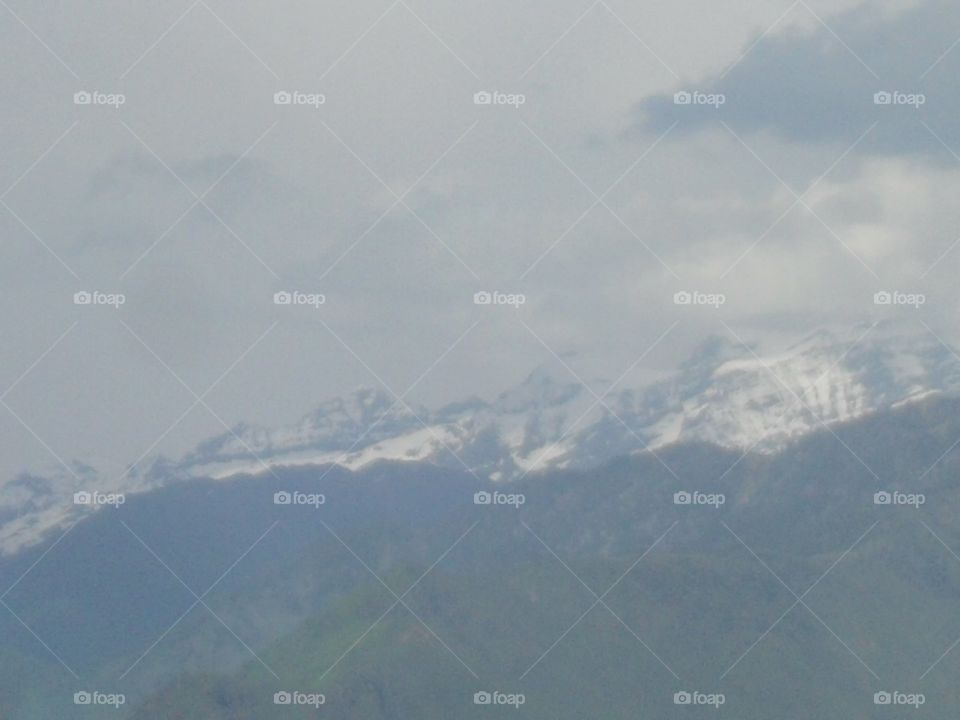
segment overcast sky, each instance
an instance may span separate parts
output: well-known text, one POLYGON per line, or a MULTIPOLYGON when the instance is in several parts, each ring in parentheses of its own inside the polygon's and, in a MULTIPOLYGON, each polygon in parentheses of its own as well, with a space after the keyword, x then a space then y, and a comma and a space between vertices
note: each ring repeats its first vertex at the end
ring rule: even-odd
POLYGON ((98 2, 2 1, 0 92, 0 298, 0 479, 77 459, 114 474, 147 451, 174 455, 239 421, 274 424, 294 421, 324 398, 364 385, 385 388, 428 407, 472 394, 490 398, 557 353, 573 353, 570 366, 587 381, 618 376, 676 321, 678 325, 623 383, 640 384, 670 371, 706 336, 731 329, 764 347, 784 342, 822 326, 900 314, 956 339, 960 174, 959 6, 946 0, 920 2, 583 0, 465 3, 424 0, 98 2), (924 308, 877 308, 872 295, 881 289, 926 293, 924 308), (726 294, 721 309, 673 305, 679 290, 726 294), (523 307, 474 305, 473 294, 483 290, 525 294, 523 307), (274 305, 274 292, 323 293, 321 308, 274 305), (73 304, 80 291, 124 294, 122 307, 73 304), (275 105, 278 91, 324 96, 324 104, 275 105), (520 96, 515 104, 475 105, 480 90, 520 96), (89 105, 75 104, 75 92, 99 93, 89 105), (680 91, 700 93, 690 105, 674 103, 680 91), (874 103, 881 91, 898 94, 890 105, 874 103))

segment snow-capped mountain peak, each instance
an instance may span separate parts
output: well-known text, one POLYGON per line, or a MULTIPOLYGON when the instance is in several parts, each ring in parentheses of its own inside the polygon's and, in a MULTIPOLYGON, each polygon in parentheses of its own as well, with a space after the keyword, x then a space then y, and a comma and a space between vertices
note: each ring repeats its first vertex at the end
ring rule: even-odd
MULTIPOLYGON (((840 330, 821 330, 788 347, 763 353, 727 338, 709 338, 668 378, 642 388, 617 388, 597 400, 599 389, 584 386, 564 360, 535 369, 520 383, 489 402, 473 397, 433 410, 408 404, 379 389, 360 388, 345 397, 328 399, 292 425, 272 428, 242 424, 205 441, 179 459, 157 458, 146 469, 132 468, 121 491, 136 492, 190 477, 230 478, 242 474, 259 474, 286 466, 327 466, 335 463, 353 470, 380 461, 428 462, 470 471, 479 478, 506 481, 548 469, 594 466, 615 456, 648 450, 684 440, 704 441, 729 448, 769 453, 813 430, 938 393, 960 391, 960 360, 932 334, 889 325, 866 325, 840 330)), ((59 472, 48 476, 24 475, 0 486, 0 552, 31 542, 78 512, 70 502, 77 478, 59 472)), ((93 483, 92 469, 86 467, 79 476, 93 483)))
POLYGON ((599 401, 562 362, 537 368, 515 387, 503 392, 490 403, 475 399, 452 404, 433 412, 418 407, 414 412, 381 391, 359 390, 345 400, 329 400, 296 425, 275 430, 242 427, 241 441, 229 433, 204 444, 176 465, 180 473, 225 476, 238 472, 261 472, 265 465, 337 463, 354 468, 379 460, 422 460, 469 469, 479 475, 504 480, 551 467, 588 466, 615 455, 650 449, 683 440, 701 440, 727 447, 771 451, 812 430, 936 392, 960 389, 960 361, 931 334, 903 333, 901 328, 862 325, 839 331, 819 330, 786 349, 761 355, 756 350, 726 338, 710 337, 667 379, 647 387, 617 389, 599 401))

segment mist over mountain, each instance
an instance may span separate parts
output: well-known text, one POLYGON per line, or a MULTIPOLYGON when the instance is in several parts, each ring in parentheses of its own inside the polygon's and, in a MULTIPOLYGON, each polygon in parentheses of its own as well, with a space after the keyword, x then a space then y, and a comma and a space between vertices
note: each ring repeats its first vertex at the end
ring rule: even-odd
POLYGON ((422 408, 409 408, 385 392, 363 389, 344 399, 329 400, 295 426, 273 430, 244 427, 204 443, 174 466, 176 472, 221 477, 237 471, 258 472, 266 466, 336 462, 352 469, 382 459, 431 462, 455 468, 461 457, 472 471, 494 480, 509 480, 535 470, 591 466, 616 455, 659 447, 679 441, 702 440, 722 447, 771 451, 825 423, 844 421, 937 392, 956 392, 960 387, 960 360, 934 336, 918 331, 906 333, 896 325, 875 328, 865 324, 843 331, 818 331, 780 353, 763 356, 733 340, 712 337, 669 378, 647 388, 588 388, 561 361, 533 371, 520 386, 504 391, 491 403, 468 399, 431 412, 422 408))
POLYGON ((856 720, 876 717, 877 696, 913 701, 912 715, 937 718, 959 701, 953 677, 960 669, 954 608, 960 595, 960 484, 960 360, 933 335, 887 323, 819 331, 775 353, 714 336, 662 381, 637 389, 580 382, 561 356, 488 402, 474 397, 432 411, 367 388, 325 402, 289 428, 238 426, 177 459, 159 457, 110 488, 92 467, 76 462, 72 475, 22 475, 2 487, 0 633, 0 716, 14 720, 96 716, 103 708, 77 706, 73 697, 124 698, 118 718, 306 718, 481 717, 506 711, 529 718, 669 716, 689 697, 720 718, 807 718, 825 708, 856 720), (76 505, 74 492, 119 493, 122 501, 76 505))
POLYGON ((411 406, 381 390, 361 389, 346 397, 327 400, 293 426, 272 428, 241 425, 203 442, 180 459, 158 458, 131 469, 119 484, 77 463, 76 478, 64 472, 43 478, 25 474, 0 488, 0 550, 9 553, 37 541, 77 516, 72 493, 83 490, 120 491, 131 494, 186 479, 210 477, 225 480, 242 475, 273 473, 277 468, 337 465, 354 470, 385 461, 422 462, 471 473, 478 479, 504 482, 551 470, 592 468, 612 458, 642 451, 656 452, 677 442, 701 441, 732 450, 771 453, 811 431, 937 394, 954 395, 960 388, 960 360, 933 335, 892 323, 819 331, 777 353, 763 354, 734 340, 712 336, 667 379, 640 389, 583 384, 561 359, 532 371, 524 382, 487 402, 473 397, 435 410, 411 406))

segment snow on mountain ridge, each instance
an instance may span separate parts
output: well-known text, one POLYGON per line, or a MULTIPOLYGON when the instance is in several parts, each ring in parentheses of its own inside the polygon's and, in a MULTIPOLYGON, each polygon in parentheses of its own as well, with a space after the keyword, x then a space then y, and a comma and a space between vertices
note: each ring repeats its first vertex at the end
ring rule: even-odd
POLYGON ((354 468, 381 459, 414 459, 467 468, 481 476, 510 480, 534 470, 596 464, 613 456, 657 447, 683 440, 702 440, 726 447, 773 452, 794 438, 830 423, 840 422, 932 392, 960 390, 960 362, 930 335, 900 335, 882 327, 876 330, 860 326, 842 333, 820 330, 781 352, 760 356, 751 349, 721 338, 709 338, 673 377, 644 388, 614 391, 600 401, 568 371, 534 370, 521 384, 500 394, 491 404, 478 399, 447 406, 434 413, 419 408, 415 415, 383 394, 361 389, 347 401, 330 401, 291 429, 275 431, 245 429, 247 446, 225 437, 218 446, 231 452, 196 452, 181 461, 179 470, 188 474, 206 474, 220 462, 230 461, 235 471, 260 472, 267 465, 303 462, 304 452, 322 463, 335 462, 354 468), (351 413, 349 421, 331 422, 329 410, 364 406, 372 397, 378 412, 351 413))
POLYGON ((862 326, 840 331, 819 331, 780 352, 762 354, 729 339, 710 338, 668 378, 645 387, 617 389, 599 399, 564 364, 534 370, 523 382, 489 402, 472 397, 434 410, 406 405, 383 391, 361 388, 347 396, 324 401, 297 423, 276 429, 242 424, 203 442, 179 459, 156 457, 151 465, 131 468, 120 487, 105 487, 93 469, 76 463, 74 472, 57 471, 41 476, 26 474, 0 485, 0 553, 11 553, 36 541, 90 509, 72 506, 72 493, 85 488, 136 493, 195 476, 227 480, 240 474, 260 474, 280 467, 339 465, 354 470, 379 461, 431 462, 497 481, 514 480, 534 471, 595 466, 615 456, 639 452, 681 441, 703 441, 734 449, 773 452, 802 435, 829 425, 939 393, 960 391, 960 360, 929 333, 909 334, 887 326, 862 326))

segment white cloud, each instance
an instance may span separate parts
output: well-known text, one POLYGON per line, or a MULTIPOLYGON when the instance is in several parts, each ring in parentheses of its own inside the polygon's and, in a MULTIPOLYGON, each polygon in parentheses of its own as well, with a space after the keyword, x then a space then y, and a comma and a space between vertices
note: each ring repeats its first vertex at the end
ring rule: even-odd
MULTIPOLYGON (((205 399, 228 425, 243 420, 272 424, 301 416, 322 398, 380 378, 401 393, 477 319, 481 324, 417 386, 411 400, 433 403, 475 393, 490 395, 519 379, 549 354, 510 314, 477 313, 471 294, 485 288, 528 294, 521 316, 556 351, 577 350, 575 370, 590 377, 619 375, 673 320, 672 292, 687 285, 727 293, 724 321, 753 327, 761 340, 785 316, 802 332, 832 313, 854 318, 873 310, 859 305, 878 283, 913 284, 953 242, 954 160, 926 134, 927 157, 886 159, 866 144, 837 165, 806 201, 881 277, 873 279, 816 219, 797 207, 724 278, 724 273, 794 201, 793 195, 717 122, 679 128, 644 157, 590 213, 583 214, 656 140, 665 126, 636 128, 634 108, 646 99, 723 72, 784 9, 767 2, 743 3, 736 13, 707 2, 650 6, 612 1, 581 19, 584 3, 519 6, 504 2, 466 8, 426 1, 397 6, 364 36, 390 3, 280 3, 265 7, 216 1, 197 6, 163 35, 190 5, 134 9, 126 4, 70 5, 56 16, 21 3, 11 5, 79 79, 17 22, 5 23, 0 40, 20 60, 0 71, 0 93, 18 99, 0 108, 5 155, 0 192, 30 170, 4 199, 30 230, 0 207, 5 253, 0 278, 6 311, 0 317, 0 393, 77 320, 80 324, 12 392, 7 400, 49 449, 0 407, 0 476, 63 460, 96 458, 113 475, 140 456, 195 400, 149 351, 154 351, 195 393, 204 393, 272 324, 280 323, 205 399), (72 305, 72 293, 83 288, 122 291, 130 301, 113 316, 72 305), (269 300, 277 289, 326 293, 329 302, 317 313, 281 311, 269 300), (82 88, 124 92, 128 102, 120 109, 74 106, 72 94, 82 88), (474 106, 479 88, 527 94, 522 108, 474 106), (321 108, 273 105, 278 88, 326 94, 321 108), (364 368, 318 320, 329 325, 371 369, 364 368), (124 320, 151 348, 146 350, 117 320, 124 320), (204 202, 174 223, 217 180, 204 202)), ((780 132, 748 107, 730 125, 798 193, 838 158, 867 124, 828 114, 809 132, 780 132)), ((799 10, 737 66, 786 89, 799 78, 762 59, 783 56, 804 66, 826 31, 799 10)), ((651 377, 681 360, 690 344, 721 328, 710 315, 685 315, 676 339, 650 357, 637 373, 651 377)), ((154 449, 174 455, 224 427, 200 405, 154 449)), ((822 18, 842 29, 885 28, 874 5, 809 3, 822 18)), ((922 282, 945 301, 928 308, 930 321, 946 324, 951 256, 922 282)), ((904 37, 894 59, 930 64, 938 53, 904 37)), ((839 71, 802 84, 828 97, 852 81, 839 71)), ((895 20, 925 18, 930 4, 890 4, 895 20)), ((960 56, 944 60, 939 88, 960 56)), ((843 49, 844 72, 862 72, 843 49)))

